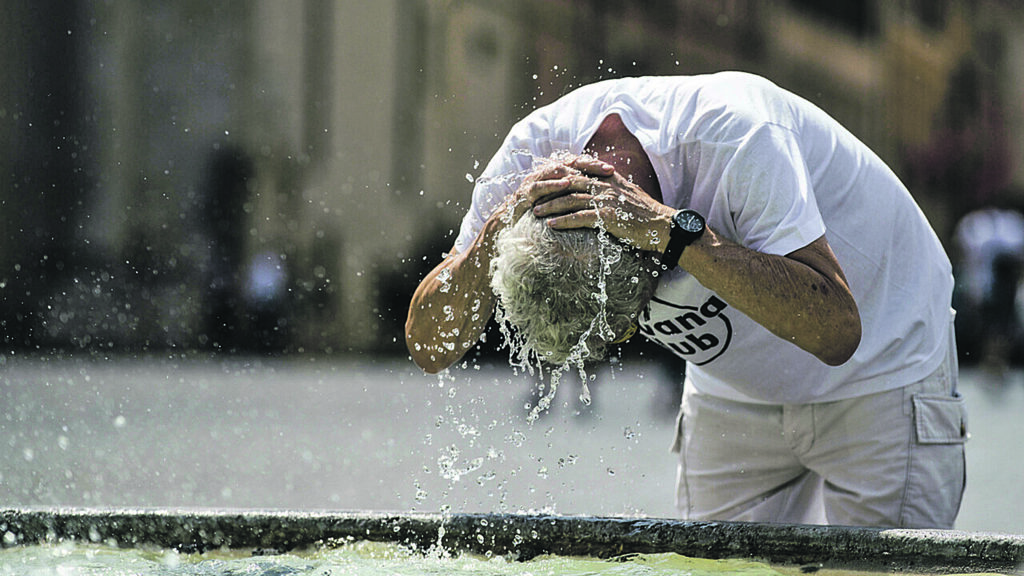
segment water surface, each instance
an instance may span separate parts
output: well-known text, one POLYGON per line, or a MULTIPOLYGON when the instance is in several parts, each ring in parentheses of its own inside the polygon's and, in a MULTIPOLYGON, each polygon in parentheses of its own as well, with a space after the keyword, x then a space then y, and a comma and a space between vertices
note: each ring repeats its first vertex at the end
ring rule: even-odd
POLYGON ((171 550, 149 549, 120 549, 101 544, 63 542, 0 549, 0 575, 35 576, 151 576, 161 575, 204 576, 337 576, 341 575, 380 576, 427 575, 478 576, 532 575, 571 576, 580 575, 657 576, 741 574, 753 576, 785 574, 765 564, 741 560, 711 560, 690 558, 674 554, 631 555, 609 560, 567 557, 545 556, 522 562, 504 557, 466 554, 453 556, 431 553, 417 553, 395 544, 362 542, 283 554, 253 555, 251 551, 218 550, 201 554, 184 554, 171 550))

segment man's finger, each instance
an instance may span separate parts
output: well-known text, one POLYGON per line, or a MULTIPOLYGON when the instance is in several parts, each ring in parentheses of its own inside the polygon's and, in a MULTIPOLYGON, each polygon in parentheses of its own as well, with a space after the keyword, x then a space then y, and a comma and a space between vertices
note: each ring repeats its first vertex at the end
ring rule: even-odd
POLYGON ((570 193, 563 195, 539 200, 533 207, 533 214, 538 217, 545 217, 559 215, 589 208, 592 202, 593 196, 585 193, 570 193))
POLYGON ((562 179, 567 177, 580 174, 580 170, 573 167, 568 163, 552 163, 543 165, 537 169, 526 178, 530 181, 542 181, 562 179))
POLYGON ((598 159, 591 157, 581 156, 573 159, 568 165, 573 168, 588 175, 602 177, 610 176, 615 171, 614 166, 598 159))
POLYGON ((571 186, 571 182, 567 177, 555 180, 542 180, 531 183, 526 194, 526 199, 531 205, 560 196, 568 192, 571 186))
POLYGON ((562 215, 549 218, 546 221, 547 225, 554 229, 567 230, 565 229, 588 228, 592 228, 596 226, 597 220, 597 214, 596 210, 585 210, 572 212, 562 215))

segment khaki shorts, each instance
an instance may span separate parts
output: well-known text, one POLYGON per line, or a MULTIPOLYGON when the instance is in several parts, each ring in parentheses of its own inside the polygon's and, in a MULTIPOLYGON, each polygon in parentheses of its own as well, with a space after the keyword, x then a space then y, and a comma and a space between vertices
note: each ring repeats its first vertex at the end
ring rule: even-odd
POLYGON ((742 403, 698 393, 689 384, 685 387, 676 447, 680 455, 676 504, 686 519, 951 529, 960 507, 965 481, 966 414, 963 399, 956 391, 957 370, 954 352, 932 376, 904 388, 836 402, 800 405, 763 405, 742 403))

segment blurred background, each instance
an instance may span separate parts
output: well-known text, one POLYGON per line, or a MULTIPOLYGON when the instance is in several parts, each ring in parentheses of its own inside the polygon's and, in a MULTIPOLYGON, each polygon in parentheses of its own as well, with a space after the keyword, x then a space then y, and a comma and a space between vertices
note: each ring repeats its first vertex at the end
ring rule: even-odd
POLYGON ((955 224, 968 212, 1006 200, 1019 201, 1024 180, 1024 7, 1012 0, 845 0, 836 2, 737 0, 521 0, 239 1, 13 0, 0 7, 0 319, 7 351, 42 348, 159 350, 179 349, 405 353, 401 335, 408 293, 451 244, 477 176, 513 121, 573 88, 598 79, 640 74, 693 74, 733 68, 759 73, 821 105, 882 155, 908 184, 945 242, 952 243, 955 224))
MULTIPOLYGON (((120 401, 100 405, 111 434, 123 432, 125 390, 144 382, 178 381, 179 363, 157 370, 132 364, 133 357, 200 358, 206 371, 185 373, 195 386, 253 376, 247 360, 227 370, 210 358, 390 358, 395 364, 367 379, 393 384, 420 380, 409 369, 402 333, 410 293, 450 246, 469 201, 473 181, 516 119, 580 85, 606 78, 651 74, 695 74, 730 69, 758 73, 820 105, 878 152, 907 183, 956 262, 961 357, 966 366, 977 363, 1001 377, 1022 359, 1018 292, 1024 225, 1018 209, 1024 198, 1024 6, 1015 0, 376 0, 176 0, 7 0, 0 7, 0 366, 7 396, 0 427, 9 433, 8 503, 122 503, 116 483, 82 496, 73 482, 43 478, 45 443, 56 455, 74 440, 54 405, 73 411, 65 393, 89 371, 76 363, 40 368, 18 362, 23 358, 129 359, 125 368, 103 369, 79 407, 106 393, 120 401), (41 384, 63 386, 52 398, 38 396, 41 384)), ((193 479, 171 502, 276 505, 278 500, 226 498, 220 485, 205 499, 195 495, 205 481, 193 479)), ((350 377, 344 362, 314 371, 310 386, 350 377)), ((104 449, 83 454, 76 464, 102 478, 104 449)), ((291 386, 286 365, 274 364, 265 386, 291 386)), ((286 501, 297 506, 347 503, 333 498, 286 501)), ((405 413, 423 408, 419 400, 402 400, 405 413)), ((159 498, 138 496, 130 502, 167 503, 159 498)), ((268 415, 228 406, 225 413, 268 415)), ((312 451, 315 431, 299 443, 312 451)), ((494 339, 475 354, 494 352, 494 339)))

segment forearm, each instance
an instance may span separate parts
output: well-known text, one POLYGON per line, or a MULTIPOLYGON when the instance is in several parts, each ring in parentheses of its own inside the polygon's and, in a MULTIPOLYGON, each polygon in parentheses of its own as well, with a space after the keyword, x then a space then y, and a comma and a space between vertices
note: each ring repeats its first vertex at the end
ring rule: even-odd
POLYGON ((495 231, 486 229, 471 247, 462 253, 450 255, 423 279, 412 297, 405 329, 406 344, 414 362, 428 373, 438 373, 461 359, 470 348, 478 342, 494 310, 495 298, 490 286, 489 270, 491 254, 490 244, 495 231))
POLYGON ((830 365, 840 365, 850 358, 860 343, 861 325, 856 303, 838 266, 819 265, 830 260, 834 262, 834 256, 823 238, 806 248, 786 256, 763 254, 726 240, 709 229, 702 238, 684 250, 679 264, 705 286, 713 290, 727 302, 776 335, 794 344, 830 365))

